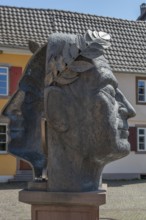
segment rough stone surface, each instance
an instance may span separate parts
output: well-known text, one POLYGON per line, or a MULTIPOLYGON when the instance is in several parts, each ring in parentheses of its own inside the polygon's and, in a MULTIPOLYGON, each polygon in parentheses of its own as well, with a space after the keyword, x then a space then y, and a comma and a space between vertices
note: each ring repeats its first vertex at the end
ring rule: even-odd
POLYGON ((88 30, 85 35, 63 34, 58 33, 50 35, 47 45, 40 49, 31 46, 32 49, 36 48, 36 52, 28 64, 19 85, 19 89, 2 113, 10 119, 9 132, 11 138, 8 148, 11 153, 31 163, 34 169, 35 178, 42 178, 45 171, 48 177, 48 185, 47 190, 53 192, 80 192, 95 191, 99 189, 100 176, 103 168, 107 163, 126 156, 129 152, 130 148, 128 140, 128 124, 127 120, 131 117, 135 116, 135 111, 131 105, 118 88, 118 84, 107 61, 104 57, 104 49, 108 48, 111 44, 103 37, 103 33, 93 32, 88 30), (43 120, 43 128, 40 127, 43 120))
POLYGON ((44 151, 42 147, 41 134, 41 124, 42 116, 44 109, 44 95, 43 97, 44 89, 45 65, 46 49, 46 45, 40 49, 38 49, 38 53, 33 57, 31 58, 24 71, 24 75, 19 84, 19 88, 11 99, 9 103, 6 107, 4 111, 4 115, 8 117, 10 122, 9 125, 9 132, 10 140, 8 146, 8 151, 13 154, 25 160, 30 163, 30 164, 34 169, 34 174, 37 179, 42 175, 42 171, 46 164, 46 157, 44 151))

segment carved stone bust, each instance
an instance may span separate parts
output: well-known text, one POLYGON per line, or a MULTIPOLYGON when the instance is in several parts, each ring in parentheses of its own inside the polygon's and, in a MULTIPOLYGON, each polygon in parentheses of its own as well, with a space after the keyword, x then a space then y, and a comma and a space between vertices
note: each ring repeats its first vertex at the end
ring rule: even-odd
POLYGON ((104 57, 104 50, 110 46, 109 40, 109 36, 102 33, 87 31, 86 35, 79 35, 56 33, 49 36, 48 43, 41 48, 33 47, 36 51, 26 67, 24 74, 20 82, 18 90, 2 113, 10 119, 9 128, 10 141, 9 142, 9 152, 29 162, 33 167, 35 179, 43 177, 43 171, 47 174, 47 191, 77 192, 94 191, 98 190, 100 177, 103 167, 108 163, 123 157, 129 153, 130 147, 128 140, 128 118, 135 116, 135 111, 129 102, 118 88, 118 83, 107 61, 104 57))

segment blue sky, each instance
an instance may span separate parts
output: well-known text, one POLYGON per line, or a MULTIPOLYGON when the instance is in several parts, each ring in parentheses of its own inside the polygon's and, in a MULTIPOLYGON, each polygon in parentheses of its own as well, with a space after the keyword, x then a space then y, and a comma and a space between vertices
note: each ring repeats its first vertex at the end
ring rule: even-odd
POLYGON ((131 20, 136 20, 137 18, 140 14, 140 6, 142 3, 146 3, 146 0, 0 0, 0 5, 16 6, 21 7, 41 8, 69 10, 69 11, 80 12, 98 15, 101 16, 105 16, 119 18, 131 20))

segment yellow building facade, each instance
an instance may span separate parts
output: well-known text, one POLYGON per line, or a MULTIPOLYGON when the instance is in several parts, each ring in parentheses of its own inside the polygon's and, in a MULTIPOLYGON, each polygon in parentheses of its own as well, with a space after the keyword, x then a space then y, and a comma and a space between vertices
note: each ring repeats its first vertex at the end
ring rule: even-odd
MULTIPOLYGON (((31 54, 30 53, 25 51, 25 53, 18 51, 18 53, 13 51, 9 52, 2 51, 2 52, 0 55, 0 67, 8 67, 8 69, 11 67, 22 67, 22 73, 27 63, 31 56, 31 54)), ((0 182, 5 182, 13 178, 16 173, 17 166, 17 162, 16 158, 11 155, 6 151, 2 152, 1 150, 0 152, 0 182)), ((11 95, 4 96, 0 95, 0 111, 1 111, 11 97, 11 95)), ((13 80, 13 75, 12 77, 12 82, 13 80)), ((9 75, 8 76, 9 78, 9 75)))

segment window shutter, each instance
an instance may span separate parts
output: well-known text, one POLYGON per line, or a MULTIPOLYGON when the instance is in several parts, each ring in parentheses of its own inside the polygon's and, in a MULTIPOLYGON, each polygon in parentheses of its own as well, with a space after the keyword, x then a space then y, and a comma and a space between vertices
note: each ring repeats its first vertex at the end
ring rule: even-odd
POLYGON ((22 74, 22 67, 12 67, 14 66, 10 67, 9 74, 9 95, 11 95, 15 92, 18 87, 18 84, 22 74))
POLYGON ((135 127, 130 127, 129 130, 129 141, 131 145, 131 151, 137 151, 137 128, 135 127))

